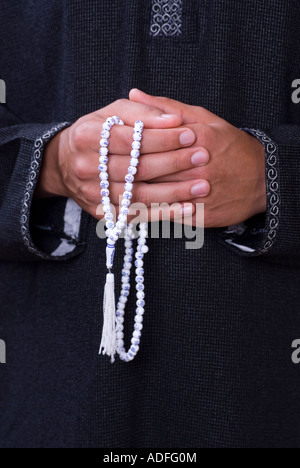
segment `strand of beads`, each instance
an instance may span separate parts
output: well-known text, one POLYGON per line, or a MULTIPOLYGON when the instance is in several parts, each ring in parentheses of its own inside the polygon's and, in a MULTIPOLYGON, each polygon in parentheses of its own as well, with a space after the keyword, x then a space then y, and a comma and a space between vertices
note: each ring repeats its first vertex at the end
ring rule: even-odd
POLYGON ((100 181, 103 209, 105 214, 107 243, 107 267, 110 271, 113 265, 115 250, 115 245, 125 228, 125 248, 124 267, 122 273, 122 283, 123 285, 117 311, 117 322, 116 327, 117 349, 121 359, 126 362, 133 360, 139 350, 145 302, 143 261, 144 255, 149 251, 146 245, 147 231, 147 223, 141 223, 140 227, 137 252, 135 255, 137 300, 137 305, 135 321, 135 328, 131 342, 132 344, 127 354, 124 347, 124 322, 125 308, 130 291, 130 272, 132 267, 133 253, 132 243, 134 236, 131 226, 127 224, 127 220, 131 203, 133 184, 139 162, 141 144, 144 125, 141 121, 135 122, 130 164, 125 180, 125 190, 121 204, 120 214, 115 225, 114 218, 110 199, 108 169, 107 165, 108 161, 110 131, 114 125, 125 125, 116 115, 107 119, 103 126, 100 144, 100 164, 99 168, 101 183, 100 181))
POLYGON ((145 312, 144 273, 143 265, 144 265, 143 259, 145 254, 149 251, 146 245, 146 239, 148 234, 146 223, 141 223, 140 227, 137 251, 135 255, 136 279, 136 296, 137 300, 136 305, 137 306, 136 311, 134 331, 131 341, 131 346, 127 354, 124 347, 124 319, 126 303, 127 303, 130 291, 130 276, 132 265, 134 251, 133 246, 133 240, 135 236, 133 233, 131 224, 128 226, 125 235, 125 248, 126 248, 122 273, 122 289, 117 308, 117 348, 120 359, 126 362, 132 361, 135 357, 139 350, 141 336, 141 332, 143 328, 143 316, 145 312))

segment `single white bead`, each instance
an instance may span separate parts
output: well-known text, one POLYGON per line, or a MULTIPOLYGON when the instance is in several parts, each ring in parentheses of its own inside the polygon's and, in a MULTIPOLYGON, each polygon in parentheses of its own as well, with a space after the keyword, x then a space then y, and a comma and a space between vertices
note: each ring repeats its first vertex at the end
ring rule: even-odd
POLYGON ((111 233, 111 235, 109 237, 110 240, 117 242, 117 241, 119 238, 118 234, 114 232, 114 229, 111 233))
POLYGON ((139 238, 138 240, 138 244, 142 246, 146 244, 146 242, 147 242, 145 238, 139 238))
POLYGON ((143 131, 144 126, 144 122, 141 120, 139 120, 135 122, 135 127, 140 127, 143 131))
POLYGON ((117 335, 117 339, 123 339, 124 337, 124 333, 122 332, 118 332, 117 335))
POLYGON ((135 356, 137 354, 140 348, 137 344, 136 346, 134 346, 135 351, 134 352, 135 356))
POLYGON ((103 129, 106 130, 110 131, 112 127, 112 126, 107 120, 103 125, 103 129))
POLYGON ((108 213, 105 214, 105 218, 108 222, 109 221, 114 219, 114 217, 113 213, 108 212, 108 213))
POLYGON ((139 160, 135 158, 132 158, 130 161, 130 165, 133 167, 137 167, 139 164, 139 160))
POLYGON ((107 172, 104 172, 100 173, 100 176, 101 180, 106 181, 108 180, 108 174, 107 172))
POLYGON ((102 172, 107 172, 108 168, 109 167, 105 164, 101 164, 99 167, 99 170, 102 172))
POLYGON ((139 315, 136 315, 135 318, 135 322, 138 323, 142 323, 143 321, 143 316, 139 315))
POLYGON ((141 336, 141 332, 137 330, 136 329, 133 333, 133 337, 136 338, 140 338, 141 336))
POLYGON ((137 171, 137 168, 136 167, 130 166, 128 169, 128 173, 134 175, 136 175, 137 171))
POLYGON ((126 263, 130 263, 132 259, 133 258, 129 255, 125 255, 124 260, 124 265, 126 263))
POLYGON ((144 315, 145 311, 145 309, 141 307, 137 308, 137 312, 136 310, 137 315, 144 315))
POLYGON ((139 345, 136 343, 140 343, 140 342, 139 338, 132 337, 131 341, 132 345, 137 346, 139 345))
POLYGON ((119 324, 123 324, 125 320, 123 316, 119 316, 118 318, 117 316, 117 321, 119 324))
POLYGON ((131 183, 126 183, 125 186, 125 191, 127 191, 131 192, 133 189, 133 184, 131 183))
POLYGON ((129 283, 130 282, 130 278, 128 277, 122 277, 121 281, 123 282, 121 283, 129 283))
POLYGON ((111 209, 111 205, 104 205, 103 208, 104 213, 111 213, 112 207, 111 209))
MULTIPOLYGON (((100 186, 103 191, 104 189, 108 189, 109 185, 109 182, 108 181, 104 181, 100 180, 100 186)), ((101 195, 102 193, 102 192, 101 190, 101 195)))
POLYGON ((141 147, 141 143, 138 141, 134 141, 132 144, 132 149, 137 150, 139 150, 141 147))
POLYGON ((108 162, 108 157, 106 156, 101 156, 99 159, 100 164, 102 164, 106 165, 108 162))
POLYGON ((124 310, 125 308, 125 304, 121 303, 118 303, 118 309, 124 310))
POLYGON ((127 249, 131 249, 132 245, 132 242, 128 241, 126 241, 125 244, 126 249, 129 248, 127 249))
POLYGON ((121 221, 119 222, 124 223, 125 226, 127 221, 127 216, 125 215, 120 214, 118 217, 118 221, 121 221))
POLYGON ((125 207, 122 207, 120 211, 121 214, 127 216, 128 216, 129 212, 129 209, 125 207))
POLYGON ((116 332, 123 332, 124 330, 124 325, 120 323, 117 323, 116 326, 116 332))
POLYGON ((102 155, 100 156, 106 157, 108 154, 109 153, 108 148, 101 147, 99 151, 99 153, 102 155))
POLYGON ((144 264, 145 263, 141 260, 137 260, 135 263, 135 266, 138 268, 142 268, 144 264))
POLYGON ((123 269, 123 276, 128 277, 130 276, 130 270, 128 269, 123 269))
POLYGON ((145 231, 143 230, 139 232, 140 238, 147 238, 148 235, 147 231, 145 231))
POLYGON ((114 223, 113 221, 109 221, 106 223, 106 227, 108 230, 112 230, 114 227, 114 223))
POLYGON ((138 159, 140 156, 140 151, 133 149, 131 152, 131 157, 134 158, 138 159))
POLYGON ((144 254, 141 252, 136 252, 135 257, 137 260, 142 260, 144 258, 144 254))
POLYGON ((123 207, 128 208, 130 205, 131 204, 129 200, 125 199, 122 200, 122 205, 123 207))
POLYGON ((141 323, 135 323, 135 327, 134 325, 135 330, 141 331, 143 328, 143 324, 141 323))
POLYGON ((147 254, 149 251, 149 247, 145 245, 143 247, 142 245, 141 251, 143 254, 147 254))
POLYGON ((108 117, 110 118, 107 118, 106 122, 112 126, 116 123, 115 119, 112 117, 108 117))
POLYGON ((110 198, 105 196, 105 197, 102 198, 102 204, 106 205, 110 205, 110 198))
POLYGON ((132 264, 130 263, 124 263, 124 268, 128 270, 130 270, 132 268, 132 264))
POLYGON ((136 276, 143 276, 144 274, 144 269, 142 268, 137 268, 135 272, 136 274, 136 276))
POLYGON ((117 340, 117 346, 119 349, 124 347, 124 340, 117 340))
MULTIPOLYGON (((127 191, 125 191, 123 195, 124 199, 126 199, 131 200, 132 196, 133 196, 131 192, 127 191)), ((131 183, 130 181, 129 183, 131 183)))
POLYGON ((145 297, 145 293, 141 291, 139 291, 136 296, 139 300, 143 300, 145 297))
POLYGON ((120 301, 122 304, 126 304, 127 302, 127 298, 122 296, 121 298, 120 296, 120 301))
POLYGON ((109 190, 105 189, 102 189, 101 192, 102 197, 109 197, 109 190))
POLYGON ((110 137, 110 132, 107 130, 103 130, 101 134, 101 137, 104 139, 109 139, 110 137))
POLYGON ((116 227, 120 230, 123 230, 125 226, 125 223, 123 223, 119 221, 116 223, 116 227))
POLYGON ((106 139, 101 139, 100 144, 101 147, 108 147, 109 143, 110 142, 106 139))
POLYGON ((136 132, 135 134, 134 132, 133 139, 135 141, 139 141, 139 143, 142 139, 142 137, 141 133, 136 132))

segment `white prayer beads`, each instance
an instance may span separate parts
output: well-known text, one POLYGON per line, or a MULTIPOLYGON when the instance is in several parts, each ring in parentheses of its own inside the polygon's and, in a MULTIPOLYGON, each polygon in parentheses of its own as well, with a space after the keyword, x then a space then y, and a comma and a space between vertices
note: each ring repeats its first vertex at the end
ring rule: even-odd
MULTIPOLYGON (((100 144, 99 172, 102 201, 106 222, 107 234, 106 264, 109 271, 112 270, 115 252, 115 245, 125 228, 125 254, 122 275, 122 289, 117 307, 115 332, 116 336, 116 348, 121 360, 128 362, 134 359, 139 350, 145 303, 143 258, 148 251, 146 244, 146 239, 148 235, 147 228, 147 223, 140 223, 139 237, 137 251, 135 255, 136 279, 136 291, 137 305, 134 330, 130 349, 126 353, 124 341, 124 322, 125 308, 130 292, 130 275, 132 267, 134 250, 133 243, 134 236, 132 226, 127 224, 127 219, 131 203, 134 177, 137 172, 137 167, 139 163, 140 151, 144 125, 141 121, 135 122, 130 164, 125 180, 125 190, 121 204, 120 214, 116 225, 113 220, 112 207, 110 199, 108 169, 107 165, 108 161, 110 131, 114 125, 124 125, 123 121, 116 116, 107 119, 103 126, 100 144)), ((111 356, 112 362, 114 361, 112 347, 102 343, 108 341, 110 346, 114 340, 110 336, 107 340, 107 330, 103 331, 103 336, 100 350, 111 356)), ((106 319, 111 326, 111 322, 106 319)))

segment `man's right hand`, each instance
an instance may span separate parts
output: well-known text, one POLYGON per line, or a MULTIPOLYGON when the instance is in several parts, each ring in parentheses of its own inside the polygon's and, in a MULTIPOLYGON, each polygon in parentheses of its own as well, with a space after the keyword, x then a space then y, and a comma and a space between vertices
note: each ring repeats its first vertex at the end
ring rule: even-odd
POLYGON ((109 116, 117 115, 125 122, 125 126, 116 126, 112 129, 111 134, 109 152, 110 197, 113 204, 118 208, 120 195, 124 193, 124 181, 130 161, 130 156, 134 124, 136 120, 142 120, 145 125, 142 144, 140 162, 133 192, 133 203, 142 203, 148 207, 153 203, 181 203, 191 200, 191 189, 198 181, 189 181, 169 183, 151 184, 146 182, 162 176, 193 168, 191 157, 198 148, 192 147, 195 141, 195 135, 189 128, 180 127, 182 120, 181 115, 163 115, 159 109, 126 100, 119 100, 107 107, 81 118, 70 127, 62 131, 51 140, 46 147, 43 163, 35 196, 39 198, 58 196, 65 196, 73 199, 87 212, 98 219, 103 216, 97 216, 97 208, 101 201, 98 166, 99 153, 102 125, 109 116))

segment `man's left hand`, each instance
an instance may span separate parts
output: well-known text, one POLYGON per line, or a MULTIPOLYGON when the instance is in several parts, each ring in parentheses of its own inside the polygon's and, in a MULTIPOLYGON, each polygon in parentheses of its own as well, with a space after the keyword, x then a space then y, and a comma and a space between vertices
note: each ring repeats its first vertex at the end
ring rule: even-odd
MULTIPOLYGON (((203 108, 191 106, 166 98, 154 97, 137 90, 132 90, 130 94, 130 100, 158 108, 167 114, 176 114, 182 117, 184 127, 192 129, 196 136, 195 153, 192 157, 195 168, 169 175, 150 181, 150 183, 158 183, 190 181, 195 179, 202 180, 206 193, 201 193, 201 181, 197 190, 196 185, 192 204, 205 203, 205 227, 210 228, 226 227, 243 222, 258 214, 266 211, 266 188, 264 147, 257 139, 242 131, 203 108), (207 194, 208 183, 211 191, 207 194)), ((186 155, 189 159, 191 153, 189 148, 186 155)))

